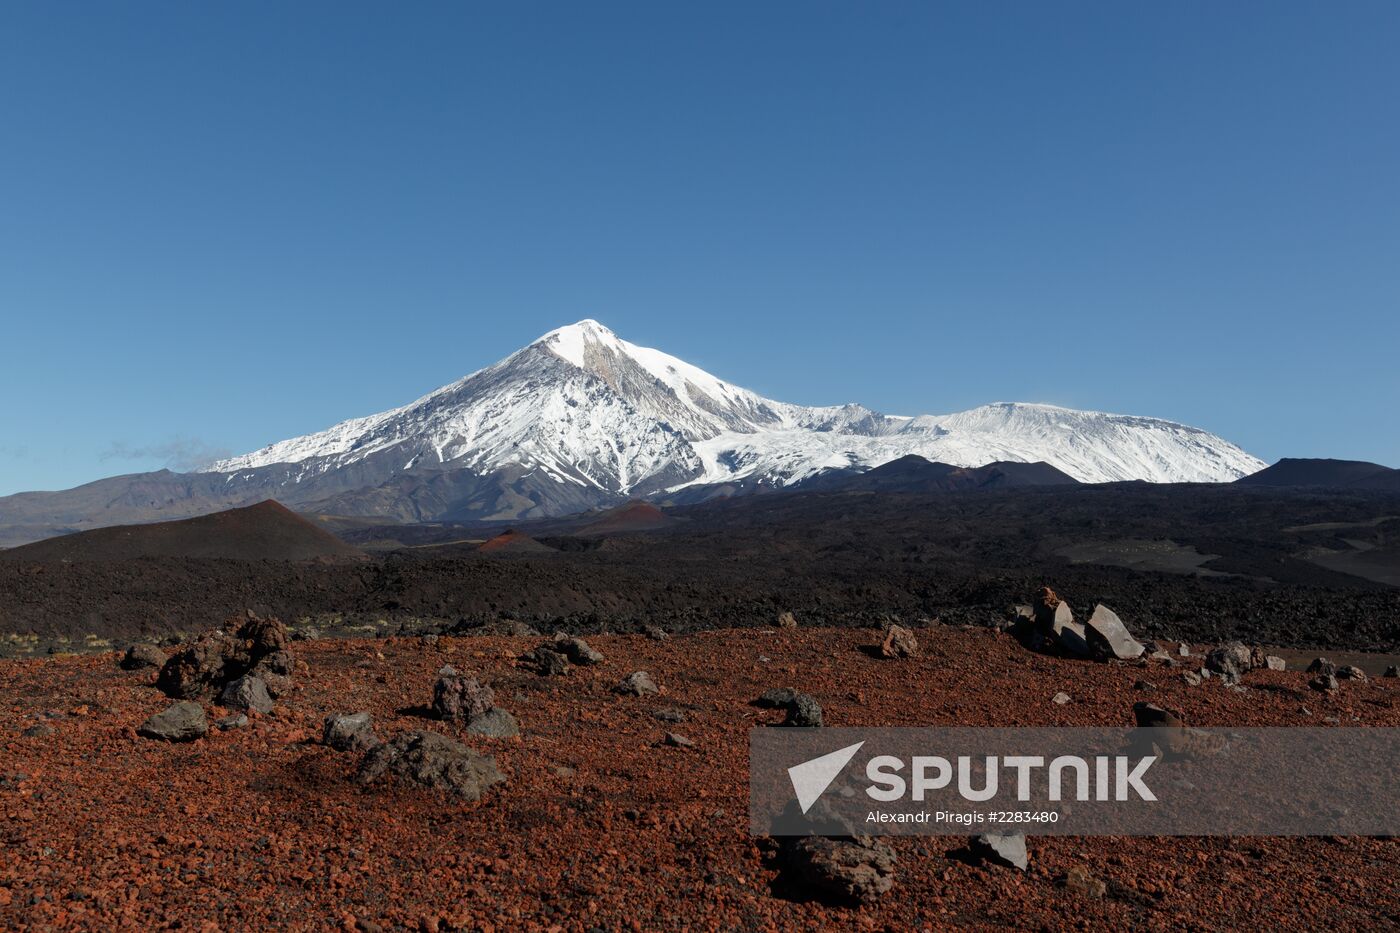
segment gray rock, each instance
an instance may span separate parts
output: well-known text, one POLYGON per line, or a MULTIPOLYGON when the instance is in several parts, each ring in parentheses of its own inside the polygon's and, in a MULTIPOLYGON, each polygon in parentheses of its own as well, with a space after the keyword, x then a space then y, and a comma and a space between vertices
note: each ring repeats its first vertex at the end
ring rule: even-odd
POLYGON ((1129 660, 1142 656, 1145 650, 1144 646, 1132 637, 1127 628, 1116 613, 1101 604, 1096 604, 1092 613, 1084 627, 1085 636, 1090 650, 1096 657, 1129 660))
POLYGON ((1351 665, 1346 665, 1337 669, 1336 674, 1336 678, 1343 679, 1354 680, 1360 682, 1364 682, 1368 680, 1368 676, 1361 668, 1351 665))
POLYGON ((356 783, 368 785, 389 774, 422 786, 453 794, 467 801, 476 801, 492 786, 507 780, 497 767, 494 759, 480 754, 460 743, 432 732, 410 732, 399 735, 368 750, 355 776, 356 783))
POLYGON ((1190 647, 1185 643, 1179 644, 1178 653, 1180 657, 1191 657, 1191 652, 1190 647))
POLYGON ((652 713, 653 718, 665 723, 679 723, 686 722, 688 717, 684 711, 673 707, 668 707, 655 710, 652 713))
POLYGON ((648 672, 638 671, 629 674, 618 684, 613 688, 613 692, 621 695, 640 696, 660 693, 659 689, 654 682, 648 672))
POLYGON ((1319 673, 1309 681, 1309 687, 1320 692, 1329 692, 1337 690, 1339 687, 1338 681, 1335 675, 1331 673, 1319 673))
POLYGON ((823 712, 819 703, 812 697, 798 692, 787 707, 787 715, 782 725, 790 727, 814 728, 823 726, 823 712))
POLYGON ((1324 657, 1317 657, 1311 662, 1306 669, 1306 673, 1324 675, 1335 675, 1337 671, 1337 666, 1324 657))
POLYGON ((1277 656, 1265 656, 1265 662, 1267 669, 1275 671, 1283 671, 1287 669, 1287 665, 1285 659, 1277 656))
POLYGON ((662 742, 664 746, 683 748, 691 748, 695 745, 694 741, 683 735, 672 732, 667 732, 662 742))
POLYGON ((435 683, 432 704, 433 715, 438 719, 451 722, 468 722, 492 709, 494 705, 494 693, 490 688, 481 684, 473 677, 454 672, 439 677, 435 683))
POLYGON ((1215 673, 1222 675, 1230 675, 1237 679, 1253 668, 1253 653, 1250 648, 1239 642, 1233 642, 1212 649, 1206 654, 1205 667, 1215 673))
POLYGON ((21 732, 21 736, 27 738, 34 738, 45 737, 54 734, 55 730, 49 725, 44 723, 40 723, 26 729, 21 732))
POLYGON ((763 708, 786 708, 799 696, 798 692, 790 688, 771 688, 764 692, 751 704, 763 708))
POLYGON ((1069 654, 1080 657, 1089 657, 1091 653, 1084 626, 1074 621, 1072 611, 1067 602, 1060 601, 1052 609, 1042 606, 1037 612, 1037 623, 1043 625, 1049 637, 1059 648, 1069 654))
POLYGON ((781 853, 782 870, 786 879, 803 893, 818 900, 870 904, 892 888, 897 859, 894 850, 882 843, 867 837, 831 838, 817 835, 783 839, 781 853))
POLYGON ((263 714, 270 713, 274 705, 266 684, 262 677, 251 675, 245 675, 228 683, 219 695, 218 704, 228 709, 247 711, 263 714))
POLYGON ((119 666, 124 670, 130 671, 151 668, 160 669, 168 659, 166 654, 157 647, 147 644, 133 644, 127 650, 119 662, 119 666))
POLYGON ((1063 692, 1059 692, 1052 697, 1052 702, 1058 705, 1063 705, 1071 702, 1071 697, 1067 694, 1063 692))
POLYGON ((644 628, 644 633, 649 639, 660 642, 664 642, 669 640, 670 636, 663 628, 655 625, 649 625, 644 628))
POLYGON ((1199 673, 1192 671, 1186 671, 1181 675, 1184 682, 1191 686, 1199 686, 1202 682, 1202 678, 1199 673))
POLYGON ((553 648, 564 655, 571 662, 580 666, 586 666, 601 663, 605 657, 581 638, 571 637, 560 633, 555 637, 553 648))
POLYGON ((798 623, 792 612, 783 612, 778 616, 777 624, 779 628, 790 629, 794 629, 798 627, 798 623))
POLYGON ((190 701, 181 701, 172 705, 165 710, 152 716, 139 726, 137 731, 139 735, 148 738, 174 742, 192 741, 202 737, 208 732, 208 723, 204 709, 200 704, 190 701))
POLYGON ((1391 678, 1395 678, 1400 677, 1400 666, 1392 665, 1387 667, 1382 677, 1391 678))
POLYGON ((466 731, 471 734, 494 738, 510 738, 519 735, 519 725, 517 719, 508 711, 499 707, 494 707, 483 713, 473 718, 466 727, 466 731))
POLYGON ((974 854, 985 862, 993 863, 1026 871, 1028 867, 1028 858, 1024 833, 988 833, 974 837, 971 843, 971 848, 974 854))
POLYGON ((372 715, 368 712, 338 713, 326 717, 323 726, 322 743, 339 751, 363 751, 378 745, 381 741, 374 731, 372 715))
POLYGON ((222 731, 227 731, 245 727, 249 724, 249 720, 247 716, 243 714, 238 714, 220 718, 215 722, 215 726, 222 731))

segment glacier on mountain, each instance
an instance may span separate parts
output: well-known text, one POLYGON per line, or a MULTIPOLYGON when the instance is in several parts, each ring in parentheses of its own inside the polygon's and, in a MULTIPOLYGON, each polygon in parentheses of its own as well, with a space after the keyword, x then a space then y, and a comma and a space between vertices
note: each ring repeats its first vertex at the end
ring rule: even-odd
POLYGON ((505 359, 406 405, 209 465, 204 472, 228 473, 230 481, 276 467, 293 483, 347 471, 391 456, 401 470, 467 470, 482 476, 508 470, 514 484, 537 479, 612 496, 663 496, 693 487, 741 483, 786 486, 828 469, 868 469, 910 453, 959 466, 979 466, 995 460, 1046 461, 1081 481, 1223 482, 1257 471, 1265 464, 1234 445, 1205 431, 1160 419, 1080 411, 1039 404, 997 403, 950 415, 886 416, 858 405, 808 407, 767 399, 660 351, 630 344, 596 321, 587 320, 552 331, 505 359))

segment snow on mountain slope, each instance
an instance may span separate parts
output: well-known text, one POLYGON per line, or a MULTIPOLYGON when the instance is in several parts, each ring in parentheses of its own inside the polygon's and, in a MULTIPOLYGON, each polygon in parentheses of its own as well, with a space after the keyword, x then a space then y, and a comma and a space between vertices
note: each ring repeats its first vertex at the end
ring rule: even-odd
POLYGON ((1197 429, 1157 419, 1076 411, 1043 405, 1000 403, 946 416, 889 417, 859 406, 807 407, 769 400, 662 352, 629 343, 595 321, 587 320, 553 331, 499 362, 407 405, 210 465, 205 471, 231 473, 230 481, 276 465, 293 464, 293 483, 344 471, 373 458, 398 457, 402 470, 468 470, 485 475, 511 467, 558 484, 572 484, 610 495, 647 495, 698 485, 754 479, 783 486, 829 468, 869 468, 911 453, 960 466, 978 466, 995 460, 1046 461, 1080 480, 1229 481, 1262 468, 1262 462, 1220 438, 1197 429))

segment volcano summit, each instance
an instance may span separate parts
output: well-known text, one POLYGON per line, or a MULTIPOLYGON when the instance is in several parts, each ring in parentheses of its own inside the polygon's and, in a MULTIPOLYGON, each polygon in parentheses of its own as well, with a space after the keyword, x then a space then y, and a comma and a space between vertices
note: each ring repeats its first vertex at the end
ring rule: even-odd
POLYGON ((770 400, 659 351, 628 343, 596 321, 586 320, 551 332, 502 360, 400 408, 347 421, 182 475, 164 471, 109 479, 61 493, 24 493, 0 500, 0 526, 11 527, 6 543, 64 530, 189 516, 271 497, 302 511, 419 521, 528 518, 569 513, 639 498, 684 502, 753 488, 786 486, 831 470, 860 472, 910 454, 957 466, 976 467, 995 461, 1046 462, 1079 481, 1219 482, 1237 479, 1265 465, 1238 447, 1205 431, 1159 419, 1078 411, 1038 404, 997 403, 946 416, 890 417, 858 405, 809 407, 770 400))

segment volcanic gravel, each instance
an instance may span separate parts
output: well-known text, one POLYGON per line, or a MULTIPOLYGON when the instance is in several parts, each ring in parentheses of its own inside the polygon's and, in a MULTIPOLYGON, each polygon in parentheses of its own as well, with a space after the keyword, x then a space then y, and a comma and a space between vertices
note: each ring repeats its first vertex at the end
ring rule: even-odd
POLYGON ((897 929, 1006 926, 1053 928, 1372 928, 1400 924, 1400 842, 1375 838, 1031 838, 1028 873, 972 864, 958 857, 965 837, 892 838, 899 859, 895 887, 871 906, 856 908, 792 899, 747 826, 747 735, 752 726, 778 723, 783 712, 749 705, 765 688, 791 686, 819 700, 828 725, 1133 725, 1134 683, 1146 676, 1160 685, 1152 701, 1182 710, 1193 725, 1400 726, 1396 681, 1349 683, 1327 697, 1307 691, 1303 672, 1252 671, 1241 694, 1212 681, 1192 688, 1164 669, 1064 660, 1030 653, 1010 637, 990 630, 937 626, 918 630, 923 657, 880 661, 867 650, 880 639, 871 629, 710 631, 657 641, 641 636, 589 637, 606 661, 547 679, 515 669, 513 658, 540 638, 400 638, 303 642, 296 647, 307 668, 272 714, 183 746, 137 738, 136 726, 170 702, 153 689, 151 672, 122 672, 113 653, 0 663, 0 929, 305 929, 390 930, 897 929), (473 805, 392 781, 361 788, 350 780, 359 758, 316 743, 326 714, 369 710, 382 737, 410 730, 437 730, 495 758, 508 779, 473 805), (521 721, 521 737, 491 741, 423 716, 438 669, 447 664, 480 678, 521 721), (622 675, 649 670, 664 694, 625 698, 610 691, 622 675), (1062 883, 1072 870, 1105 883, 1103 898, 1087 897, 1062 883), (695 741, 691 748, 660 745, 668 729, 695 741), (51 734, 22 735, 43 722, 51 734))

